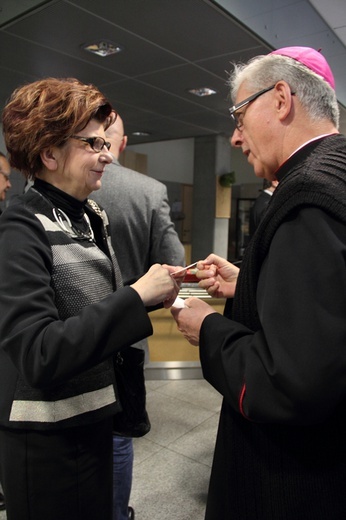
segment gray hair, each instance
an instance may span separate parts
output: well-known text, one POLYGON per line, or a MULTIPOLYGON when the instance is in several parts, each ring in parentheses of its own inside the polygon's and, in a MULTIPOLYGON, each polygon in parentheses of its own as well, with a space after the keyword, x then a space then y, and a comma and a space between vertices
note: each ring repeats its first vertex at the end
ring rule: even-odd
POLYGON ((247 64, 234 64, 234 69, 229 78, 229 82, 231 97, 234 101, 239 88, 242 83, 246 82, 246 87, 251 91, 255 92, 272 85, 281 80, 286 81, 299 100, 302 105, 313 121, 328 119, 332 121, 337 129, 339 126, 339 108, 335 92, 331 87, 323 78, 292 58, 280 55, 272 55, 261 55, 251 59, 247 64))

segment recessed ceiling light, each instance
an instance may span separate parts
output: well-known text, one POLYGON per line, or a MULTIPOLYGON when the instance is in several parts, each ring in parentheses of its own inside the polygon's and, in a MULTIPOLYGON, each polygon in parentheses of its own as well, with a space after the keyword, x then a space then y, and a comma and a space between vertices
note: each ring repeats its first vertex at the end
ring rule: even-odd
POLYGON ((193 89, 188 90, 188 92, 194 95, 201 97, 213 95, 217 93, 217 91, 208 87, 203 87, 199 88, 193 89))
POLYGON ((131 135, 136 136, 147 136, 151 135, 150 133, 142 131, 136 131, 131 133, 133 134, 131 135))
POLYGON ((120 45, 114 44, 113 42, 105 40, 95 43, 82 45, 82 48, 87 51, 97 55, 103 57, 122 52, 125 48, 120 45))

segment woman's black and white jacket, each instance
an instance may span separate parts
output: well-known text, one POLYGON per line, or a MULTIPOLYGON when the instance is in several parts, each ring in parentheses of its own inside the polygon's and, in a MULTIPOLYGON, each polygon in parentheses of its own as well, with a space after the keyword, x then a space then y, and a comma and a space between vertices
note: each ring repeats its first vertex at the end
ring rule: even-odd
POLYGON ((86 204, 86 210, 95 233, 104 235, 104 247, 99 248, 94 241, 74 239, 62 230, 52 212, 52 203, 35 190, 31 188, 1 215, 0 226, 0 426, 13 428, 54 429, 91 423, 118 412, 119 406, 117 400, 113 366, 113 353, 151 334, 152 327, 145 308, 138 294, 131 287, 122 287, 115 292, 115 270, 102 219, 86 204))

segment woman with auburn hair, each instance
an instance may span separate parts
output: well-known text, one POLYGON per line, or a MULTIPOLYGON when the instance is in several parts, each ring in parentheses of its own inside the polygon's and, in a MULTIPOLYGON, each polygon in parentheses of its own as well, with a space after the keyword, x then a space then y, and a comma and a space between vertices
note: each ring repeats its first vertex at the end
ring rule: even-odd
POLYGON ((169 308, 178 293, 179 283, 169 274, 177 269, 156 264, 141 278, 130 286, 123 287, 115 256, 111 246, 105 213, 88 200, 89 193, 100 188, 103 170, 113 160, 104 133, 117 115, 98 89, 73 79, 47 78, 16 89, 3 111, 3 130, 11 165, 34 182, 33 186, 4 211, 0 222, 0 476, 4 489, 8 520, 104 520, 112 518, 112 418, 120 409, 114 371, 114 355, 153 332, 146 307, 161 304, 169 308))

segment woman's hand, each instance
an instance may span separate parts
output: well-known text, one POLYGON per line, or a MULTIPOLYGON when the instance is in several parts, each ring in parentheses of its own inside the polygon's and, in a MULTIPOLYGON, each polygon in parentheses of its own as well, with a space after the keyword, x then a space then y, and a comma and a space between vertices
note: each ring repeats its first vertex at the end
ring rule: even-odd
POLYGON ((206 259, 198 262, 196 276, 199 280, 199 286, 205 289, 212 297, 219 298, 230 298, 234 296, 238 276, 239 272, 239 268, 226 260, 214 254, 210 254, 206 259))
POLYGON ((163 302, 165 308, 170 308, 177 296, 180 288, 181 278, 172 278, 171 273, 178 268, 157 264, 155 264, 148 270, 149 271, 133 284, 131 286, 140 296, 145 306, 152 306, 163 302))
POLYGON ((178 308, 172 307, 171 312, 177 324, 178 329, 191 344, 195 346, 199 345, 200 332, 201 326, 206 316, 216 312, 212 307, 202 300, 195 298, 189 298, 185 300, 185 308, 178 308))

